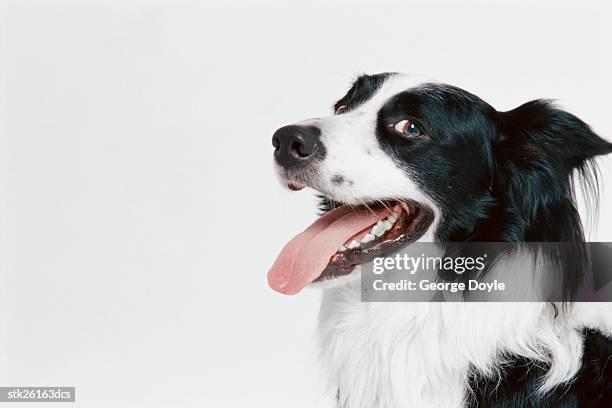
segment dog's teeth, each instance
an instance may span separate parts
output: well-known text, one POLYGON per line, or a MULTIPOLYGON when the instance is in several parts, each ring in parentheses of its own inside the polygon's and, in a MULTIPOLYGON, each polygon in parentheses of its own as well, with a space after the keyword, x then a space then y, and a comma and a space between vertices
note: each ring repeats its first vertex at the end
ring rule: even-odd
POLYGON ((387 217, 387 219, 388 221, 393 224, 394 223, 397 221, 398 217, 393 213, 391 214, 387 217))
POLYGON ((346 250, 347 248, 343 245, 341 245, 338 250, 338 252, 342 252, 346 250))
POLYGON ((382 236, 384 234, 385 230, 384 226, 381 225, 381 224, 377 224, 372 228, 371 233, 372 234, 378 237, 382 236))
POLYGON ((358 241, 354 240, 353 240, 348 244, 348 248, 351 249, 359 248, 360 247, 360 243, 358 241))
POLYGON ((385 231, 386 231, 390 230, 393 226, 393 224, 387 221, 383 221, 382 225, 385 231))
POLYGON ((362 238, 361 243, 367 243, 373 241, 376 237, 375 235, 368 233, 362 238))

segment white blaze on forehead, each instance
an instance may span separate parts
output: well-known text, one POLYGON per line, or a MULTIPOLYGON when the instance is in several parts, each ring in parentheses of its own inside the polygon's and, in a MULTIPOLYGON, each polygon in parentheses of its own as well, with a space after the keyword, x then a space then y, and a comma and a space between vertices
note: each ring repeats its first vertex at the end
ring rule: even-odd
POLYGON ((369 100, 350 112, 310 121, 307 122, 321 128, 321 140, 326 150, 326 157, 318 166, 318 179, 313 187, 341 202, 357 204, 364 201, 399 198, 405 198, 427 203, 432 203, 409 177, 398 162, 381 148, 376 135, 377 115, 382 106, 393 96, 404 91, 432 81, 421 77, 396 74, 388 78, 369 100), (342 181, 338 182, 338 175, 342 181))

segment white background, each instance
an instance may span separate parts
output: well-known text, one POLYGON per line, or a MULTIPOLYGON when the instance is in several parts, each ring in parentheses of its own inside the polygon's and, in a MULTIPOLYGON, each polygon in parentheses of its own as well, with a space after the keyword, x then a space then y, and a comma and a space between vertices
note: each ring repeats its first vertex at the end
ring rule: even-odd
MULTIPOLYGON (((311 290, 289 298, 268 289, 265 274, 283 244, 316 217, 311 192, 290 193, 277 184, 272 168, 271 134, 281 125, 330 113, 330 105, 345 92, 355 74, 394 71, 422 74, 468 89, 500 109, 509 109, 535 97, 555 98, 611 140, 612 10, 594 2, 541 1, 536 5, 485 1, 442 2, 372 1, 237 2, 39 1, 0 1, 0 207, 0 385, 76 385, 78 407, 244 407, 329 406, 317 365, 313 340, 319 294, 311 290)), ((592 240, 612 241, 612 184, 605 179, 598 230, 590 235, 592 240)), ((600 162, 606 177, 612 170, 609 159, 600 162)))

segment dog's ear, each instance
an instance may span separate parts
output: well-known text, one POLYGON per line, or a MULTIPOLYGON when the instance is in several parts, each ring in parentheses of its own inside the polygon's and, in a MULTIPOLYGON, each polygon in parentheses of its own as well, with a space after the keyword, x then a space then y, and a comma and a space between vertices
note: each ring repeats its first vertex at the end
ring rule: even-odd
POLYGON ((499 131, 495 141, 494 151, 507 154, 516 160, 536 160, 541 159, 554 166, 558 170, 564 169, 570 171, 583 166, 588 160, 600 155, 604 155, 612 152, 612 144, 595 134, 589 126, 577 117, 556 107, 550 100, 535 100, 524 104, 513 110, 499 113, 498 118, 498 127, 499 131))
POLYGON ((579 175, 578 181, 587 187, 585 194, 589 201, 595 203, 598 195, 597 168, 592 158, 612 152, 612 144, 595 134, 589 126, 577 117, 556 107, 552 102, 545 100, 535 100, 522 105, 512 111, 496 113, 497 129, 493 144, 492 180, 490 189, 493 196, 509 200, 523 214, 528 214, 534 217, 545 208, 551 208, 554 203, 564 202, 564 205, 574 205, 572 182, 574 173, 579 175))

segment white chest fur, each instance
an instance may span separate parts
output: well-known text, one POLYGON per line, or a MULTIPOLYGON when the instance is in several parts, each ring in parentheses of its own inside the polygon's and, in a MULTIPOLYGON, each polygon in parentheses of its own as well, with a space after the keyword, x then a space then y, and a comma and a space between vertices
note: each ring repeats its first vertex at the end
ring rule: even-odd
POLYGON ((443 408, 462 407, 469 394, 467 379, 471 370, 494 377, 505 355, 513 354, 539 360, 552 366, 542 380, 542 391, 547 390, 572 378, 580 367, 583 340, 580 331, 583 327, 597 328, 612 336, 612 304, 575 304, 567 312, 555 317, 551 304, 541 303, 365 303, 360 302, 359 281, 324 291, 320 316, 319 335, 322 359, 330 375, 331 384, 339 389, 339 404, 344 408, 438 407, 443 408))

